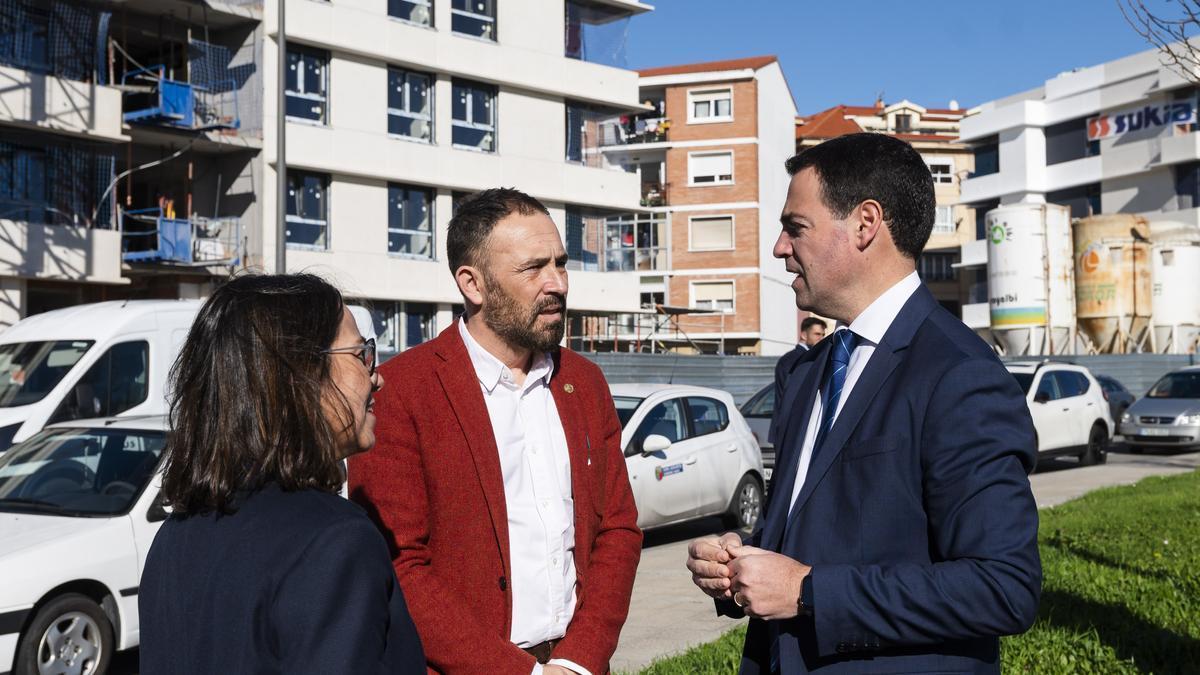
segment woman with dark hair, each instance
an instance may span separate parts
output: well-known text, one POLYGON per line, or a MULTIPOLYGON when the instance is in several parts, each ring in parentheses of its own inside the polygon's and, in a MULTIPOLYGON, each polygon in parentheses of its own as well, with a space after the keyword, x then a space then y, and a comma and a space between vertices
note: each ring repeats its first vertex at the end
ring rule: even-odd
POLYGON ((338 290, 316 276, 304 275, 244 275, 221 286, 201 308, 172 371, 172 427, 168 437, 162 495, 173 512, 157 535, 146 562, 140 589, 141 669, 147 673, 425 673, 425 659, 381 535, 360 507, 336 495, 344 478, 340 460, 374 445, 373 393, 384 385, 375 368, 375 343, 363 340, 338 290))

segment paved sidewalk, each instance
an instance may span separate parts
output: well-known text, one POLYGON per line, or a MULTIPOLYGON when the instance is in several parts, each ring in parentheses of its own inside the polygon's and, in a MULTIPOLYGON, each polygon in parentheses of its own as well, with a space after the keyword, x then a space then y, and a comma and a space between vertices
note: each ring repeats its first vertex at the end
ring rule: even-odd
MULTIPOLYGON (((740 623, 715 616, 712 602, 695 588, 684 565, 688 542, 694 537, 722 531, 720 520, 713 518, 648 534, 634 588, 631 610, 612 664, 614 671, 636 671, 658 657, 678 653, 692 646, 713 640, 740 623)), ((1200 453, 1175 455, 1155 454, 1136 455, 1110 452, 1108 465, 1079 468, 1071 459, 1045 461, 1030 479, 1038 506, 1042 508, 1062 503, 1099 487, 1132 484, 1147 476, 1183 473, 1200 467, 1200 453)))

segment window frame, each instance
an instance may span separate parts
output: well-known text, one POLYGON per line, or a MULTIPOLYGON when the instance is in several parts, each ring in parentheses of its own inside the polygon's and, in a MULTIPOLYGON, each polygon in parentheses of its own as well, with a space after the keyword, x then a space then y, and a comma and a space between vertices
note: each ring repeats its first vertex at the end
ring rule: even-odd
POLYGON ((428 23, 421 23, 392 14, 390 10, 390 5, 393 0, 388 0, 388 5, 387 14, 390 19, 401 22, 405 24, 417 27, 432 29, 436 29, 435 20, 435 13, 434 0, 394 0, 400 2, 407 2, 414 5, 424 7, 427 9, 429 17, 428 23))
POLYGON ((387 255, 394 257, 424 261, 437 261, 436 236, 436 202, 437 192, 432 188, 394 182, 388 182, 387 186, 388 194, 388 216, 387 225, 388 245, 387 255), (391 213, 393 205, 392 195, 395 190, 403 191, 405 198, 410 192, 419 191, 425 193, 429 211, 427 219, 429 226, 428 231, 402 227, 393 227, 391 221, 391 213), (429 237, 429 256, 413 253, 390 250, 390 241, 393 234, 429 237))
MULTIPOLYGON (((300 44, 289 44, 287 50, 286 59, 293 51, 301 56, 297 66, 304 66, 306 57, 320 58, 322 62, 321 85, 322 93, 312 93, 305 91, 294 91, 287 89, 287 84, 285 79, 285 106, 288 99, 293 98, 306 101, 319 102, 321 106, 321 112, 318 119, 313 119, 288 115, 285 108, 285 119, 289 121, 326 127, 330 126, 330 120, 331 116, 329 98, 331 79, 330 75, 332 59, 329 51, 300 44)), ((300 88, 304 86, 305 78, 298 72, 296 81, 300 88)))
POLYGON ((708 124, 733 122, 734 118, 734 92, 733 87, 722 87, 716 88, 708 87, 687 90, 687 124, 708 124), (723 94, 727 94, 729 105, 729 114, 724 116, 715 115, 717 101, 726 100, 723 94), (709 102, 713 113, 707 116, 700 117, 695 114, 696 103, 709 102))
POLYGON ((952 157, 937 157, 935 158, 927 158, 925 161, 930 170, 935 185, 954 185, 956 164, 952 157), (948 167, 948 171, 943 174, 933 172, 933 166, 948 167), (945 180, 941 180, 944 176, 945 180))
POLYGON ((454 0, 451 0, 450 10, 451 18, 450 32, 455 35, 498 45, 498 0, 486 0, 491 3, 492 16, 477 13, 467 10, 459 9, 454 6, 454 0), (464 17, 489 23, 491 27, 491 36, 487 37, 459 31, 454 28, 454 17, 464 17))
POLYGON ((952 235, 956 233, 957 229, 957 224, 954 218, 954 205, 937 205, 935 208, 935 219, 931 233, 934 235, 940 234, 947 235, 952 235), (943 223, 937 215, 941 213, 949 213, 948 226, 938 224, 943 223))
POLYGON ((735 314, 737 307, 737 287, 735 279, 706 279, 704 280, 689 280, 689 302, 688 307, 692 309, 704 309, 716 313, 735 314), (696 303, 695 288, 699 285, 720 285, 727 284, 732 288, 731 301, 731 307, 728 309, 723 309, 718 307, 706 308, 697 307, 696 303))
POLYGON ((112 343, 90 363, 80 376, 71 384, 67 394, 58 404, 46 423, 51 424, 95 417, 110 417, 125 413, 147 402, 150 398, 152 359, 149 339, 141 338, 112 343), (145 381, 142 399, 116 412, 112 411, 113 378, 114 372, 113 355, 116 350, 129 345, 140 345, 145 367, 145 381), (74 391, 77 386, 85 381, 102 363, 107 370, 105 377, 106 389, 103 393, 102 408, 98 414, 88 413, 75 417, 69 416, 68 403, 74 399, 74 391))
POLYGON ((730 424, 730 419, 729 408, 724 402, 712 397, 706 396, 693 395, 680 398, 684 403, 688 432, 688 439, 702 437, 722 432, 729 428, 730 424), (715 403, 719 411, 723 411, 723 415, 724 419, 719 428, 711 431, 706 431, 703 433, 699 433, 696 426, 696 421, 692 413, 692 400, 700 400, 715 403))
POLYGON ((407 109, 392 108, 389 101, 386 110, 389 123, 387 133, 388 137, 419 143, 431 145, 435 144, 436 88, 437 77, 433 74, 405 68, 398 66, 389 65, 387 68, 389 100, 393 83, 392 79, 393 75, 401 75, 404 83, 403 97, 406 108, 411 108, 411 86, 409 78, 412 76, 423 77, 427 80, 426 98, 429 112, 427 114, 417 113, 407 109), (390 119, 394 116, 423 121, 427 124, 429 132, 427 139, 414 136, 390 132, 390 119))
POLYGON ((688 252, 729 251, 736 250, 736 218, 734 214, 709 214, 690 216, 688 218, 688 252), (694 225, 696 221, 709 221, 722 220, 728 219, 730 226, 730 244, 728 247, 710 248, 698 248, 694 245, 693 234, 694 225))
POLYGON ((642 427, 647 421, 652 411, 656 408, 670 403, 676 406, 682 425, 682 434, 680 438, 672 441, 672 445, 683 442, 691 438, 691 428, 690 415, 683 397, 677 396, 670 396, 651 405, 640 418, 637 426, 631 435, 629 443, 625 449, 625 457, 631 457, 642 453, 642 445, 646 437, 653 434, 641 435, 642 427))
MULTIPOLYGON (((331 214, 330 198, 333 184, 332 175, 328 173, 298 169, 290 169, 286 170, 288 179, 294 173, 298 176, 314 176, 322 179, 323 219, 313 219, 287 213, 285 204, 285 224, 294 222, 300 225, 319 225, 324 228, 324 245, 307 244, 287 241, 287 234, 285 228, 285 247, 302 250, 325 251, 331 250, 331 230, 330 226, 331 214)), ((303 187, 302 181, 299 186, 303 187)))
POLYGON ((735 184, 735 153, 731 148, 730 150, 708 151, 688 152, 688 187, 730 186, 735 184), (729 155, 729 172, 728 179, 721 180, 722 173, 713 175, 713 181, 696 181, 697 176, 692 169, 693 159, 697 157, 717 156, 720 155, 729 155))
POLYGON ((471 80, 455 78, 451 80, 451 144, 452 148, 484 153, 498 153, 498 116, 499 88, 494 85, 489 85, 471 80), (457 87, 472 89, 490 90, 492 103, 491 108, 491 120, 490 125, 484 124, 474 121, 474 96, 467 96, 467 115, 472 121, 455 119, 454 114, 453 98, 457 87), (487 149, 455 142, 453 130, 457 128, 486 131, 491 133, 491 147, 487 149))

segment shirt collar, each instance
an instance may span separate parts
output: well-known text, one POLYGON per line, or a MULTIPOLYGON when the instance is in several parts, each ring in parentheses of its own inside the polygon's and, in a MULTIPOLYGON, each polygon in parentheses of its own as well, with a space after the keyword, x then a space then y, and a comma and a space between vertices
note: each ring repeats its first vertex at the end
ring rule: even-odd
MULTIPOLYGON (((513 382, 513 377, 510 369, 475 340, 468 329, 465 320, 460 318, 458 324, 458 329, 466 347, 478 380, 489 394, 502 382, 513 382)), ((553 360, 548 353, 540 353, 534 356, 531 368, 527 374, 525 385, 527 389, 531 384, 541 381, 548 384, 553 371, 553 360)))
POLYGON ((920 278, 917 272, 913 271, 878 297, 848 327, 861 338, 874 344, 879 344, 904 305, 921 284, 920 278))

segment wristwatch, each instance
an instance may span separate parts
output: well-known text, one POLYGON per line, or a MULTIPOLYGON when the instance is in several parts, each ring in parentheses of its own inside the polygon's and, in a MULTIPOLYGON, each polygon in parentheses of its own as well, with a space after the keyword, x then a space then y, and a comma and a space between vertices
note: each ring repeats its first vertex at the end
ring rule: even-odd
POLYGON ((799 610, 801 615, 810 616, 813 614, 812 576, 810 571, 802 580, 799 602, 799 610))

